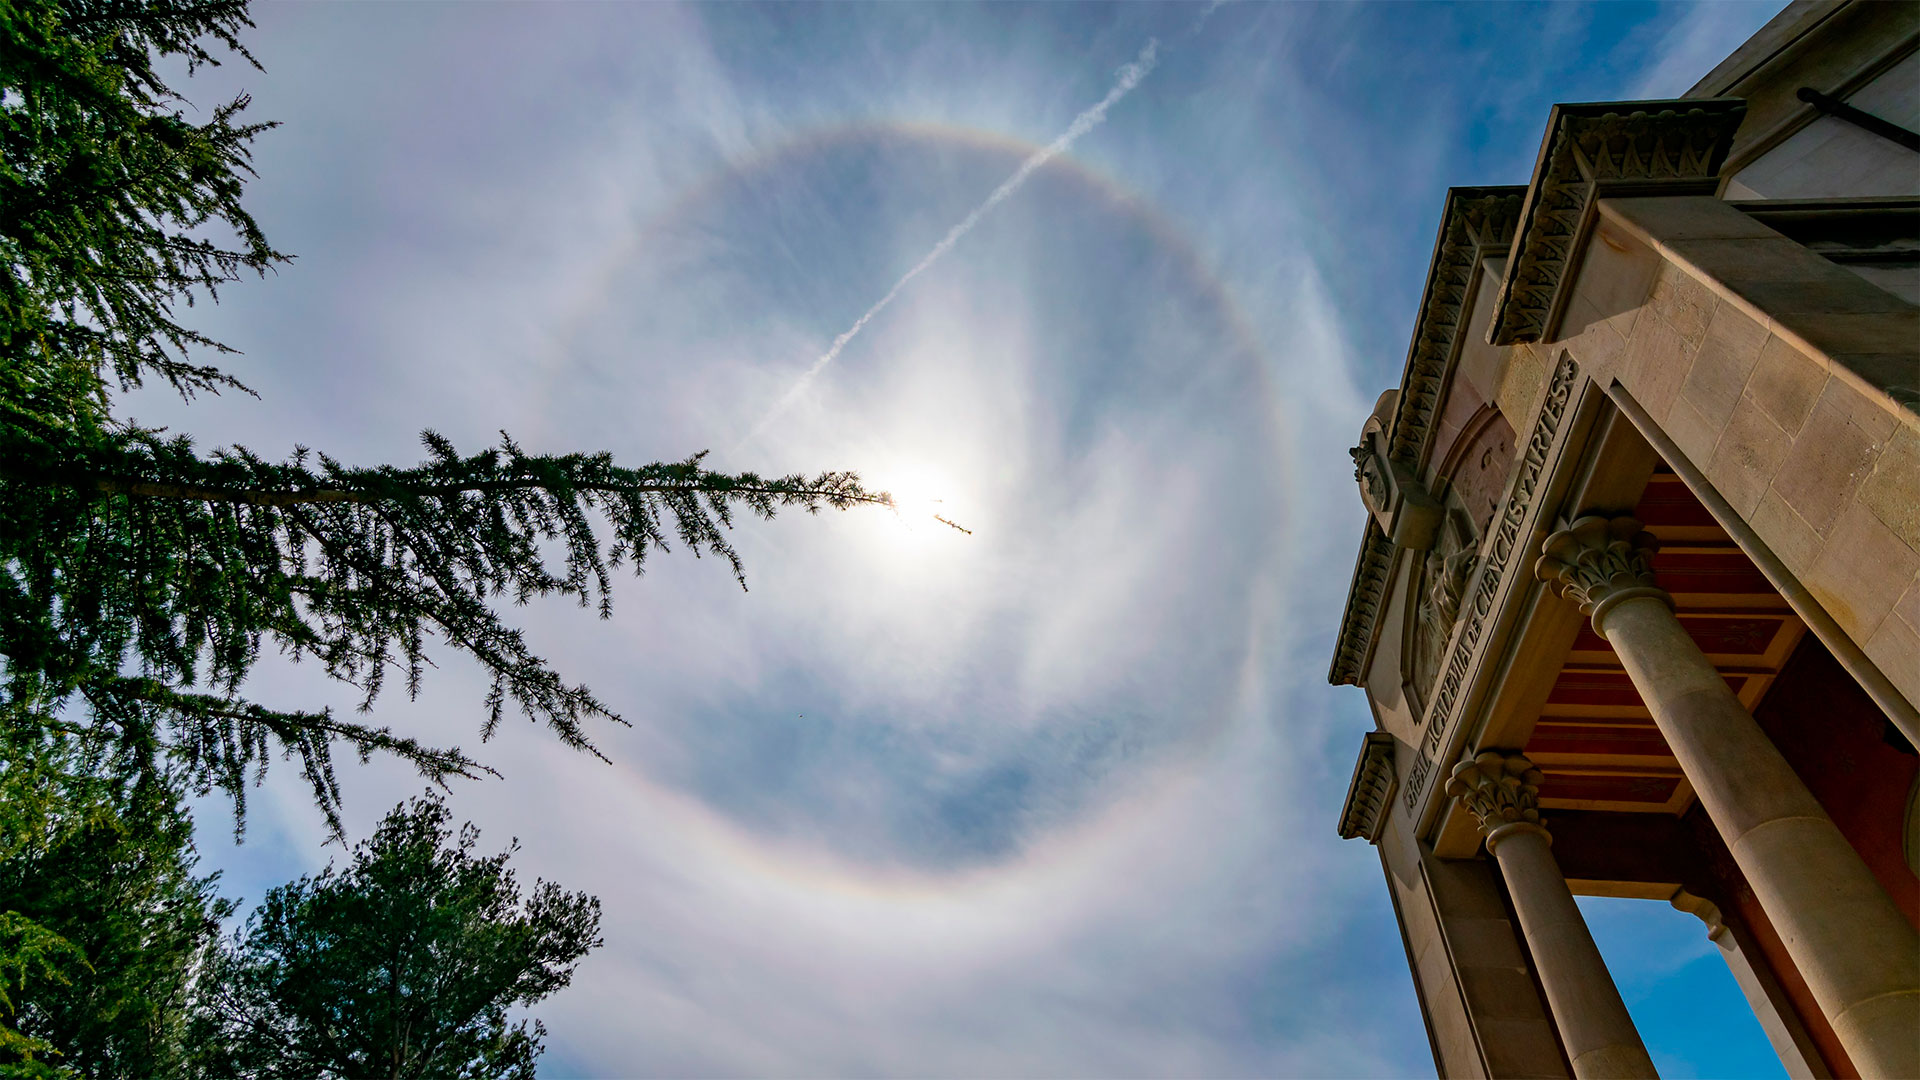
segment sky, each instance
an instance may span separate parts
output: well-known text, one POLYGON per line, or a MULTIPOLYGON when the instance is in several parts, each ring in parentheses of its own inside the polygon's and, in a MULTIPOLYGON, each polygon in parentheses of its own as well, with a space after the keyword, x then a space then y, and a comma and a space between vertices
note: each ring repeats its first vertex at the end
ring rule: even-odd
MULTIPOLYGON (((607 450, 631 464, 708 452, 712 468, 780 473, 846 468, 902 497, 902 507, 741 523, 748 592, 716 561, 674 551, 618 586, 611 620, 560 602, 517 610, 535 647, 631 722, 596 731, 602 763, 521 722, 478 744, 484 682, 445 651, 416 701, 390 691, 371 719, 474 751, 503 778, 455 785, 449 802, 495 848, 520 839, 519 870, 602 898, 606 943, 538 1013, 550 1031, 543 1076, 1431 1076, 1433 1066, 1375 851, 1334 831, 1368 712, 1359 691, 1324 682, 1363 518, 1346 453, 1377 393, 1397 382, 1447 186, 1526 182, 1552 102, 1676 96, 1774 14, 1779 4, 1621 4, 721 5, 566 3, 262 5, 248 43, 265 71, 229 63, 188 84, 197 107, 250 92, 252 116, 281 123, 258 141, 249 206, 292 264, 192 312, 195 324, 244 352, 228 366, 261 397, 128 396, 131 416, 274 457, 303 444, 355 464, 419 461, 422 428, 476 450, 507 432, 531 451, 607 450)), ((1666 1076, 1780 1075, 1698 922, 1660 904, 1590 901, 1595 932, 1666 1076)), ((254 791, 242 844, 217 800, 197 807, 203 861, 243 900, 339 857, 291 768, 254 791)), ((380 760, 341 770, 355 838, 421 781, 380 760)), ((353 706, 353 692, 270 660, 249 690, 276 707, 353 706)))

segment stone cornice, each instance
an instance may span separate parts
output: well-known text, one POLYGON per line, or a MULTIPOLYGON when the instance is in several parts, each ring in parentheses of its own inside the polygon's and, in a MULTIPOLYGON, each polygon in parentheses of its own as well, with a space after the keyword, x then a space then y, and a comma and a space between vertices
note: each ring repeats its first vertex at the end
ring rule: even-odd
POLYGON ((1559 319, 1569 278, 1568 270, 1583 249, 1598 197, 1643 194, 1712 194, 1717 186, 1717 174, 1745 112, 1745 102, 1731 98, 1557 105, 1552 110, 1488 332, 1488 342, 1500 346, 1550 339, 1559 319))
POLYGON ((1518 186, 1450 188, 1402 378, 1397 412, 1389 435, 1388 458, 1419 472, 1441 402, 1445 378, 1457 351, 1476 270, 1484 257, 1504 254, 1510 248, 1525 189, 1518 186))
POLYGON ((1363 837, 1370 843, 1376 843, 1384 825, 1397 779, 1394 766, 1395 738, 1386 732, 1374 731, 1366 735, 1340 818, 1339 835, 1344 839, 1363 837))
POLYGON ((1393 544, 1373 518, 1368 517, 1328 678, 1332 685, 1357 685, 1364 673, 1365 664, 1371 648, 1392 565, 1393 544))
MULTIPOLYGON (((1401 384, 1401 393, 1386 440, 1388 460, 1416 476, 1429 444, 1449 367, 1456 355, 1476 270, 1482 258, 1504 252, 1510 245, 1525 189, 1518 186, 1450 188, 1401 384)), ((1373 643, 1395 548, 1380 526, 1370 521, 1361 546, 1328 678, 1333 685, 1358 684, 1373 643)))

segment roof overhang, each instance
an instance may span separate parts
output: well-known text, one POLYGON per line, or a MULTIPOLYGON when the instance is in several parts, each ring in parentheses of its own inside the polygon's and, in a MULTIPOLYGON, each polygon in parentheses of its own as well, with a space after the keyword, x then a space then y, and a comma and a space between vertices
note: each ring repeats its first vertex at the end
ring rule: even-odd
POLYGON ((1526 195, 1486 339, 1497 346, 1552 340, 1602 197, 1715 194, 1720 169, 1747 108, 1739 98, 1554 105, 1526 195))
POLYGON ((1398 782, 1394 765, 1395 741, 1392 735, 1383 731, 1366 732, 1340 820, 1339 835, 1344 839, 1363 837, 1370 843, 1376 843, 1388 817, 1388 811, 1398 782))
MULTIPOLYGON (((1388 460, 1418 476, 1423 469, 1483 261, 1505 255, 1506 261, 1486 337, 1496 347, 1551 339, 1603 196, 1711 194, 1746 106, 1737 98, 1712 99, 1555 105, 1551 112, 1530 185, 1449 189, 1401 383, 1397 407, 1386 438, 1388 460)), ((1371 519, 1364 532, 1328 677, 1334 685, 1361 683, 1372 652, 1397 550, 1392 539, 1371 519)))
MULTIPOLYGON (((1483 260, 1507 253, 1525 189, 1517 186, 1451 188, 1448 193, 1401 383, 1396 410, 1387 434, 1387 458, 1417 475, 1428 452, 1446 381, 1463 340, 1462 331, 1483 260)), ((1365 530, 1328 679, 1334 685, 1359 683, 1371 653, 1395 550, 1392 539, 1370 518, 1365 530)))

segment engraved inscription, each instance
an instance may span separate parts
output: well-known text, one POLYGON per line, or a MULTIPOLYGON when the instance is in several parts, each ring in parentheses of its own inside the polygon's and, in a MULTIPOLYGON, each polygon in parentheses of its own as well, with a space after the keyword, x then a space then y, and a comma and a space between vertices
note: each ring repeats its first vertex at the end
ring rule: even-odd
POLYGON ((1547 460, 1568 405, 1578 369, 1570 354, 1563 353, 1550 381, 1543 405, 1491 538, 1488 551, 1474 587, 1469 613, 1443 672, 1441 684, 1425 717, 1431 722, 1408 777, 1405 805, 1410 812, 1418 805, 1435 760, 1455 722, 1453 712, 1492 613, 1498 590, 1518 546, 1547 460))

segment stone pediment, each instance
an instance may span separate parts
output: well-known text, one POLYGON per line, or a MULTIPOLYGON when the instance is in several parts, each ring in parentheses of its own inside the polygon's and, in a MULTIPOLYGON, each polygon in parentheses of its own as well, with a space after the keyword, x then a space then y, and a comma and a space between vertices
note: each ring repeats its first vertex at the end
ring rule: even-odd
POLYGON ((1487 340, 1498 346, 1549 340, 1558 322, 1572 276, 1567 273, 1591 230, 1597 199, 1610 196, 1714 194, 1718 173, 1745 113, 1745 103, 1736 97, 1719 99, 1557 105, 1553 108, 1500 289, 1487 340))
POLYGON ((1506 255, 1511 246, 1525 188, 1518 186, 1450 188, 1401 383, 1399 407, 1389 433, 1389 458, 1418 472, 1433 431, 1449 369, 1457 351, 1476 273, 1483 258, 1506 255))
MULTIPOLYGON (((1363 436, 1362 448, 1374 455, 1381 478, 1417 477, 1429 451, 1450 368, 1458 354, 1464 322, 1481 261, 1509 250, 1525 189, 1517 186, 1450 188, 1391 423, 1363 436)), ((1358 683, 1375 638, 1396 542, 1375 512, 1366 527, 1329 676, 1333 685, 1358 683)), ((1366 464, 1357 458, 1363 484, 1367 483, 1366 464)))

